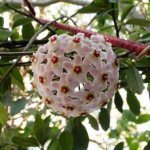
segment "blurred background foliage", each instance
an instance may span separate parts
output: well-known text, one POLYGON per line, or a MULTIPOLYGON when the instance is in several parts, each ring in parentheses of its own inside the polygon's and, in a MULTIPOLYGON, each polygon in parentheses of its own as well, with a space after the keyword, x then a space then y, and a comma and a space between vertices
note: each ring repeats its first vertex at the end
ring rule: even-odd
MULTIPOLYGON (((38 46, 47 42, 51 34, 61 34, 66 32, 50 26, 51 29, 41 34, 28 51, 27 55, 22 57, 21 62, 17 64, 0 88, 0 150, 24 150, 28 149, 53 150, 114 150, 150 150, 150 99, 148 95, 150 94, 150 58, 146 56, 139 61, 135 61, 135 53, 129 53, 124 49, 113 47, 115 53, 118 55, 120 63, 120 86, 118 91, 107 106, 88 115, 75 118, 65 118, 60 116, 45 106, 37 92, 32 85, 32 74, 30 64, 30 56, 32 52, 37 50, 38 46)), ((150 5, 149 0, 94 0, 86 6, 81 6, 73 4, 64 3, 64 2, 47 6, 35 7, 37 17, 53 20, 63 15, 65 17, 59 20, 68 24, 77 26, 95 31, 101 34, 107 34, 134 41, 149 44, 150 36, 150 5)), ((6 3, 0 3, 0 52, 10 52, 10 55, 1 55, 0 60, 0 81, 10 66, 21 53, 12 55, 11 52, 21 52, 31 38, 41 27, 41 25, 29 17, 21 14, 20 12, 27 13, 26 9, 21 5, 17 5, 6 3)))

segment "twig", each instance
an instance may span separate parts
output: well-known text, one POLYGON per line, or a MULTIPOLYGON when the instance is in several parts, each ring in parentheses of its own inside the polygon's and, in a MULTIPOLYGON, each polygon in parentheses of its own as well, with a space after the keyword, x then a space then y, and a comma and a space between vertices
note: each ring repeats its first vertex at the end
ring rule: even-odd
POLYGON ((115 14, 114 3, 110 4, 112 5, 112 17, 114 24, 114 25, 116 32, 116 36, 119 37, 119 27, 118 27, 115 14))
MULTIPOLYGON (((14 41, 0 42, 0 48, 2 48, 2 47, 11 49, 12 48, 18 48, 25 47, 29 41, 30 40, 22 40, 18 41, 14 41)), ((32 43, 35 44, 37 45, 38 44, 44 44, 48 42, 48 40, 47 39, 43 40, 44 39, 40 40, 36 40, 32 43)))
MULTIPOLYGON (((51 24, 57 21, 57 20, 62 19, 60 17, 54 21, 50 22, 49 22, 42 27, 38 32, 36 32, 27 45, 24 49, 23 52, 26 52, 31 46, 34 41, 38 35, 42 32, 51 24)), ((20 60, 22 57, 23 56, 19 56, 15 63, 10 66, 10 67, 4 76, 1 80, 0 82, 0 86, 2 86, 2 85, 7 78, 10 73, 16 65, 20 60)))
MULTIPOLYGON (((29 62, 24 62, 18 63, 14 66, 17 67, 25 66, 23 67, 27 66, 26 67, 31 65, 31 64, 30 60, 29 62)), ((13 63, 2 63, 4 64, 0 64, 0 67, 7 67, 13 65, 13 63)))
POLYGON ((5 57, 10 57, 19 56, 32 55, 33 53, 33 51, 29 52, 0 52, 0 56, 5 57))

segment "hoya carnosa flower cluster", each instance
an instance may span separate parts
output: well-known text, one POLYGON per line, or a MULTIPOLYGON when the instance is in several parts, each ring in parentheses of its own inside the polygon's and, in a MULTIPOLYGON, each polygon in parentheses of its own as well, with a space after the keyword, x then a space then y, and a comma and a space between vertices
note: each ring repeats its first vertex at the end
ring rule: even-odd
POLYGON ((92 35, 90 39, 85 37, 83 33, 78 33, 77 35, 71 36, 64 34, 58 36, 56 35, 50 37, 49 42, 43 46, 40 46, 36 53, 32 56, 32 69, 34 78, 34 82, 37 89, 39 93, 43 98, 44 102, 51 108, 55 111, 63 115, 76 117, 74 116, 84 115, 98 109, 106 104, 109 99, 113 96, 117 89, 118 85, 118 75, 119 77, 118 68, 118 62, 114 53, 112 50, 110 43, 105 42, 104 37, 99 35, 92 35))

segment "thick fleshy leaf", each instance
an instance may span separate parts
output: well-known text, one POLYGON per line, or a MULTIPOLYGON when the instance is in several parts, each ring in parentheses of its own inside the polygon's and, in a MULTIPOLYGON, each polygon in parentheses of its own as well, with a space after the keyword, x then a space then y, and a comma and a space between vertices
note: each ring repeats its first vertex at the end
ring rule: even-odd
POLYGON ((119 143, 115 146, 114 150, 123 150, 124 144, 125 143, 121 142, 119 143))
POLYGON ((73 141, 73 150, 87 150, 88 145, 89 141, 88 133, 87 132, 85 127, 80 123, 76 124, 72 129, 73 141))
POLYGON ((141 123, 145 123, 149 121, 150 121, 150 114, 143 114, 141 115, 137 118, 136 123, 140 124, 141 123))
POLYGON ((0 27, 3 27, 4 21, 3 17, 0 17, 0 27))
POLYGON ((61 147, 62 147, 62 150, 72 150, 73 144, 73 139, 72 135, 69 131, 66 131, 62 132, 59 138, 59 142, 61 147))
POLYGON ((90 125, 92 125, 90 126, 96 130, 100 130, 99 129, 98 121, 91 115, 86 116, 88 117, 90 125))
POLYGON ((143 84, 143 80, 141 76, 135 66, 131 65, 127 71, 127 81, 129 88, 135 92, 136 93, 141 94, 144 88, 143 84))
POLYGON ((32 24, 33 23, 29 23, 24 25, 23 24, 22 31, 22 35, 23 39, 27 39, 25 40, 30 39, 31 39, 34 34, 34 28, 32 24))
POLYGON ((99 121, 101 125, 101 126, 103 129, 103 130, 107 131, 109 127, 110 123, 110 116, 107 109, 105 108, 101 108, 101 110, 99 116, 99 121))
POLYGON ((127 90, 127 102, 131 111, 136 115, 139 115, 140 113, 140 104, 137 98, 131 90, 127 90))
POLYGON ((122 109, 123 105, 123 101, 121 96, 119 92, 116 92, 114 100, 115 105, 119 112, 120 110, 121 114, 123 111, 123 107, 122 109))

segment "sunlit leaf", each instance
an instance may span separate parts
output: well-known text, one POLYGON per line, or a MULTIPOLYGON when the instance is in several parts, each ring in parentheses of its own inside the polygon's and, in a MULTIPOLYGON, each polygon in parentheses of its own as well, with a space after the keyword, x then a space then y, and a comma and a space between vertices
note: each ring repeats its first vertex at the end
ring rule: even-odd
POLYGON ((139 116, 138 117, 136 121, 136 123, 141 124, 139 123, 144 123, 150 121, 150 114, 143 114, 139 116))
POLYGON ((8 119, 8 114, 6 109, 5 109, 3 104, 1 102, 0 105, 0 124, 5 125, 8 119))

